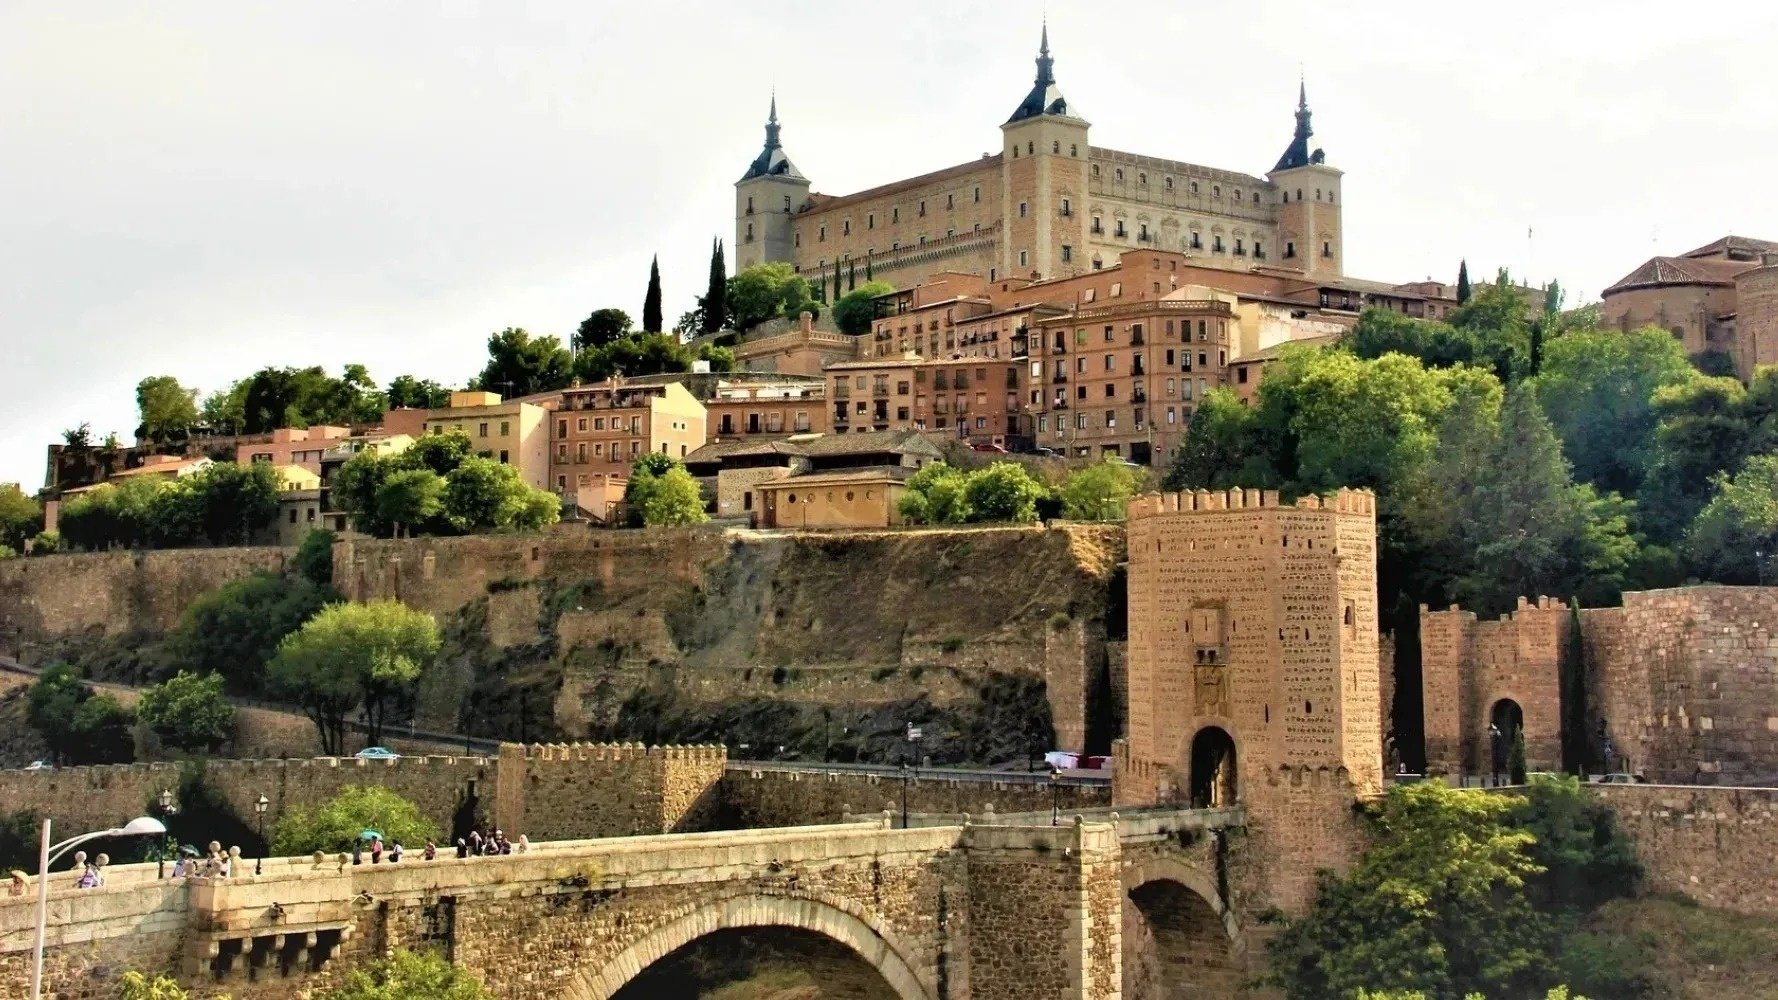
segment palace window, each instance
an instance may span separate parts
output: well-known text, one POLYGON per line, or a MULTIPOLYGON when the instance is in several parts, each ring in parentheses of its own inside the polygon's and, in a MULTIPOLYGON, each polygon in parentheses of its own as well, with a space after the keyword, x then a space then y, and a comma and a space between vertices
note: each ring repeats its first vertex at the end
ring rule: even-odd
POLYGON ((1060 154, 1060 147, 1059 140, 1052 140, 1052 154, 1060 154))
POLYGON ((1221 194, 1220 185, 1213 185, 1212 192, 1213 198, 1220 198, 1221 194))
POLYGON ((1222 235, 1215 235, 1213 238, 1212 252, 1217 253, 1224 252, 1224 245, 1222 235))
POLYGON ((1284 256, 1287 259, 1294 258, 1296 255, 1294 244, 1295 243, 1287 240, 1284 256))
POLYGON ((1020 201, 1018 208, 1018 213, 1021 218, 1027 217, 1028 211, 1028 202, 1020 201))
POLYGON ((867 229, 874 229, 874 213, 869 213, 867 216, 867 229))
POLYGON ((827 235, 827 228, 824 224, 818 227, 818 242, 825 242, 827 235))
POLYGON ((1115 225, 1115 236, 1122 238, 1127 236, 1124 220, 1118 219, 1115 225))
POLYGON ((1165 176, 1163 184, 1165 190, 1169 191, 1173 190, 1174 183, 1172 176, 1165 176))
POLYGON ((973 188, 973 201, 978 204, 981 200, 981 190, 979 186, 973 188))
POLYGON ((1193 195, 1199 193, 1199 183, 1194 179, 1190 184, 1190 191, 1193 195))
POLYGON ((918 214, 920 217, 924 217, 926 213, 926 202, 922 199, 918 204, 918 214))
POLYGON ((892 210, 892 223, 899 223, 899 208, 895 206, 892 210))
POLYGON ((1071 217, 1072 213, 1071 206, 1071 200, 1064 197, 1061 201, 1061 206, 1060 213, 1062 217, 1071 217))
POLYGON ((1065 263, 1072 261, 1072 249, 1071 245, 1063 244, 1060 249, 1061 257, 1061 261, 1065 263))
POLYGON ((1145 172, 1139 172, 1138 179, 1139 185, 1147 185, 1147 177, 1145 172))
POLYGON ((1102 218, 1098 215, 1093 216, 1090 229, 1092 234, 1103 234, 1102 218))
POLYGON ((1077 157, 1077 144, 1070 144, 1070 151, 1069 155, 1072 157, 1077 157))
POLYGON ((1028 250, 1019 250, 1019 263, 1021 267, 1027 266, 1029 262, 1028 254, 1028 250))
POLYGON ((843 220, 842 227, 842 235, 850 235, 850 219, 846 220, 843 220))

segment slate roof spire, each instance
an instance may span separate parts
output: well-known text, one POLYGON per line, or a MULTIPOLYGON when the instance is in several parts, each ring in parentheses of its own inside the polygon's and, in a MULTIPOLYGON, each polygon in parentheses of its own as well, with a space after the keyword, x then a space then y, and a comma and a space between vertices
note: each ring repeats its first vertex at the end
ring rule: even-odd
POLYGON ((1069 112, 1067 103, 1056 84, 1054 73, 1054 61, 1049 50, 1046 19, 1042 29, 1039 54, 1036 59, 1037 72, 1033 87, 1008 120, 1008 124, 1044 115, 1068 116, 1069 112))
POLYGON ((765 141, 761 152, 750 165, 742 180, 769 175, 783 176, 800 179, 804 178, 784 153, 781 145, 780 134, 781 127, 778 120, 774 89, 770 102, 768 118, 765 128, 765 141))
POLYGON ((1292 141, 1274 168, 1275 172, 1322 162, 1324 157, 1321 150, 1310 151, 1309 141, 1313 134, 1311 123, 1311 112, 1306 101, 1306 81, 1299 77, 1299 103, 1295 112, 1296 126, 1292 141))

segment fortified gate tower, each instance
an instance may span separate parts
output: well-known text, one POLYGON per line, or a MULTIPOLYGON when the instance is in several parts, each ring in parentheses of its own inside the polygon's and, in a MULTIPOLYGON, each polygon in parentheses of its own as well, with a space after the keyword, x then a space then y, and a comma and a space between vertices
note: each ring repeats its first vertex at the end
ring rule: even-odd
POLYGON ((1126 736, 1117 749, 1114 797, 1118 804, 1244 805, 1257 845, 1252 886, 1268 899, 1256 902, 1295 910, 1308 903, 1316 867, 1340 867, 1356 845, 1351 806, 1357 797, 1381 793, 1383 763, 1379 715, 1375 500, 1368 491, 1348 491, 1281 504, 1276 491, 1234 490, 1148 496, 1131 501, 1128 514, 1129 631, 1126 736))

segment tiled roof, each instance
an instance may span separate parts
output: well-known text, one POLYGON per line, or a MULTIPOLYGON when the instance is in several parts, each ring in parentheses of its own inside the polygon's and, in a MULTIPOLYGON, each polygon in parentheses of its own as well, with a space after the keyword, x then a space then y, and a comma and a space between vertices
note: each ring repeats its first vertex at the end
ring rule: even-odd
POLYGON ((846 205, 917 188, 991 168, 997 168, 1003 154, 995 153, 978 159, 843 196, 814 194, 804 212, 826 211, 846 205))
POLYGON ((915 453, 942 456, 941 452, 916 430, 907 429, 824 435, 797 444, 802 454, 810 456, 825 456, 879 453, 915 453))
POLYGON ((1693 259, 1685 257, 1653 257, 1606 289, 1602 294, 1607 295, 1635 288, 1669 285, 1732 285, 1735 275, 1756 265, 1747 262, 1715 259, 1693 259))
POLYGON ((869 466, 855 469, 827 472, 790 475, 767 481, 761 485, 795 487, 889 481, 904 482, 919 470, 902 466, 869 466))
POLYGON ((742 439, 709 443, 693 451, 684 458, 684 463, 690 465, 717 462, 726 457, 748 455, 771 454, 798 455, 803 453, 797 443, 781 439, 763 440, 742 439))
POLYGON ((1739 254, 1756 259, 1761 253, 1778 252, 1778 243, 1762 240, 1729 235, 1681 255, 1686 258, 1695 258, 1739 254))
POLYGON ((1332 346, 1342 340, 1343 334, 1327 334, 1318 336, 1289 340, 1231 360, 1231 364, 1243 364, 1276 360, 1286 348, 1305 347, 1316 348, 1332 346))

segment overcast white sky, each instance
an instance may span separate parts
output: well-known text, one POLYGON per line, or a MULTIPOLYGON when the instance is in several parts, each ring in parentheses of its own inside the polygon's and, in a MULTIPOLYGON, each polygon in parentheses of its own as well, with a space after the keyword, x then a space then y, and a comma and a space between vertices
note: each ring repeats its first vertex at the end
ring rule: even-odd
MULTIPOLYGON (((999 146, 998 127, 1030 86, 1041 7, 1021 0, 915 0, 886 4, 758 2, 467 2, 166 0, 158 3, 3 0, 0 20, 0 480, 41 484, 44 444, 81 421, 128 436, 135 425, 133 385, 146 374, 171 374, 208 392, 265 365, 366 363, 380 383, 405 372, 455 385, 480 368, 487 334, 509 324, 564 336, 593 308, 616 305, 639 317, 650 254, 660 254, 669 324, 702 288, 712 236, 733 240, 732 185, 760 146, 768 93, 775 81, 787 150, 818 191, 841 193, 961 162, 999 146)), ((1452 279, 1460 256, 1479 277, 1504 264, 1538 283, 1552 276, 1589 297, 1655 252, 1679 253, 1729 232, 1778 240, 1778 201, 1770 186, 1778 145, 1772 74, 1778 3, 1724 2, 1683 9, 1655 2, 1424 3, 1170 0, 1142 5, 1139 26, 1096 27, 1097 3, 1050 0, 1047 15, 1060 85, 1101 145, 1263 174, 1289 139, 1299 63, 1306 71, 1318 142, 1344 171, 1347 270, 1373 280, 1452 279)))

